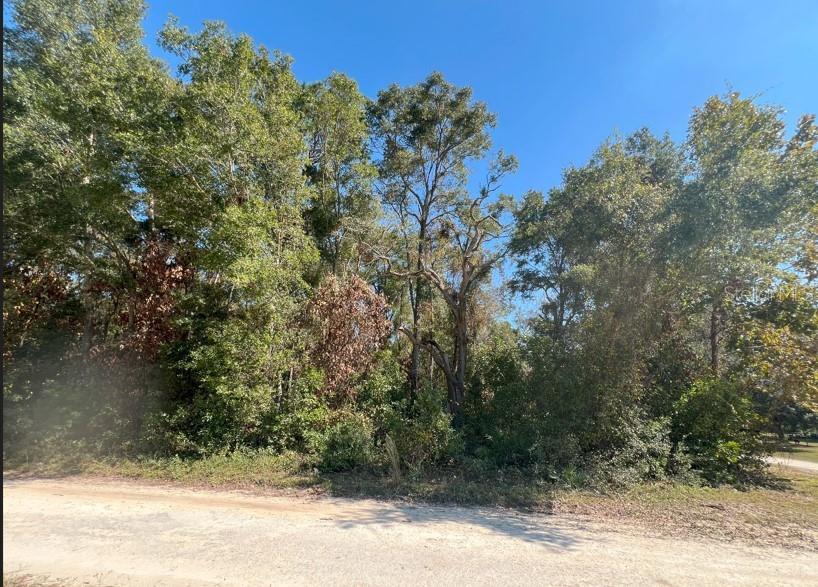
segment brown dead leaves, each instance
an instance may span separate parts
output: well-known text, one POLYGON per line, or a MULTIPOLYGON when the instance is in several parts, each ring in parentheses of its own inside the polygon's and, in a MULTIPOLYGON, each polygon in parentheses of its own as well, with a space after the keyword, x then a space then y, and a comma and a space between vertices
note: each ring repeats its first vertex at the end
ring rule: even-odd
POLYGON ((317 335, 317 341, 312 350, 313 359, 316 365, 323 369, 325 376, 323 392, 339 400, 351 399, 355 394, 354 384, 357 378, 368 371, 374 360, 375 353, 382 348, 391 331, 391 323, 387 315, 388 304, 384 296, 374 291, 372 287, 358 276, 352 275, 342 281, 331 275, 325 279, 307 309, 308 318, 317 335))

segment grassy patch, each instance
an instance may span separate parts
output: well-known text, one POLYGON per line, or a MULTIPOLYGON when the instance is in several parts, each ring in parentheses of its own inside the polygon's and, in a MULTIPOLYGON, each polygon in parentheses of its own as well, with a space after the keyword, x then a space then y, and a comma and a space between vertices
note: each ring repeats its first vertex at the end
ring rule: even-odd
POLYGON ((331 495, 351 497, 363 496, 390 499, 400 499, 420 502, 472 506, 494 506, 532 510, 542 512, 551 512, 555 489, 552 484, 539 482, 523 476, 499 473, 495 476, 471 476, 458 469, 440 469, 422 474, 408 476, 397 484, 391 482, 387 477, 369 474, 351 473, 327 475, 322 477, 321 488, 331 495))
POLYGON ((602 495, 579 491, 560 493, 555 501, 554 511, 633 522, 642 527, 682 532, 727 540, 738 539, 777 545, 805 547, 811 550, 818 550, 818 477, 788 471, 789 479, 781 479, 767 487, 757 487, 741 490, 731 486, 707 487, 659 483, 642 485, 618 494, 602 495))
POLYGON ((775 453, 775 456, 818 463, 818 442, 811 442, 809 445, 803 444, 788 443, 786 449, 775 453))
POLYGON ((15 476, 30 476, 58 477, 74 475, 83 475, 171 482, 194 486, 297 489, 318 485, 319 481, 314 474, 307 472, 302 459, 294 453, 278 454, 263 452, 236 451, 228 454, 220 454, 198 459, 168 458, 93 458, 84 456, 64 457, 55 457, 40 461, 14 464, 11 469, 15 476))
POLYGON ((535 482, 519 472, 497 472, 493 474, 468 474, 459 468, 446 468, 419 474, 404 475, 399 483, 394 483, 388 475, 362 470, 339 473, 321 473, 301 455, 295 453, 236 452, 197 459, 162 458, 116 459, 97 459, 86 457, 57 458, 14 464, 9 473, 17 477, 58 477, 81 475, 177 483, 189 486, 285 491, 309 490, 333 496, 415 500, 422 502, 467 505, 491 505, 549 511, 554 485, 535 482))

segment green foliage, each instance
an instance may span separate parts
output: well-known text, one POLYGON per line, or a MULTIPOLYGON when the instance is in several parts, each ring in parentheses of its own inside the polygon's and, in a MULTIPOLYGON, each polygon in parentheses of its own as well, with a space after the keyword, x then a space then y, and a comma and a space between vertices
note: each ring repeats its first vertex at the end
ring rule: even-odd
POLYGON ((585 467, 592 482, 602 487, 626 487, 647 481, 661 480, 666 477, 670 455, 670 418, 649 420, 637 409, 632 409, 619 418, 619 429, 609 434, 609 447, 597 449, 587 457, 585 467))
POLYGON ((422 387, 410 408, 397 409, 388 416, 386 424, 389 435, 393 438, 402 462, 411 471, 418 472, 427 467, 446 463, 462 454, 462 439, 460 433, 452 428, 450 415, 445 408, 446 391, 439 388, 422 387))
POLYGON ((703 379, 695 382, 677 402, 673 434, 675 438, 680 439, 691 456, 693 466, 711 481, 736 481, 760 466, 759 453, 763 449, 758 433, 761 421, 753 408, 752 400, 739 383, 722 379, 703 379))
POLYGON ((406 385, 406 377, 401 368, 400 362, 391 350, 385 350, 377 353, 372 367, 364 380, 360 382, 357 395, 357 403, 358 409, 369 416, 373 421, 379 431, 388 429, 388 423, 395 413, 406 409, 408 395, 406 385))
POLYGON ((462 437, 451 427, 451 416, 446 409, 446 392, 439 388, 424 386, 410 403, 405 377, 400 364, 389 350, 378 354, 375 365, 360 386, 357 395, 357 408, 373 425, 379 451, 378 463, 384 465, 390 456, 384 444, 388 435, 394 445, 399 462, 411 472, 418 472, 430 467, 445 464, 459 457, 463 450, 462 437))
POLYGON ((309 152, 309 162, 306 172, 311 188, 311 202, 307 212, 309 224, 322 258, 334 274, 340 272, 345 264, 352 261, 356 247, 356 237, 367 231, 378 210, 372 189, 375 167, 370 163, 367 145, 369 137, 366 116, 366 98, 361 94, 355 81, 339 73, 333 73, 323 82, 306 86, 298 109, 302 112, 309 152))
POLYGON ((539 386, 544 429, 538 443, 560 463, 578 463, 584 454, 615 472, 633 471, 633 479, 661 476, 662 472, 684 473, 686 442, 694 465, 712 478, 735 480, 755 466, 753 441, 762 428, 753 418, 775 418, 777 397, 782 410, 799 403, 808 407, 814 384, 814 336, 805 330, 814 309, 807 296, 796 302, 789 293, 758 307, 750 292, 762 292, 774 279, 794 279, 784 269, 803 260, 816 193, 818 164, 813 117, 803 117, 791 139, 786 140, 780 112, 734 94, 712 98, 692 115, 688 142, 681 146, 641 131, 625 139, 616 137, 602 146, 587 165, 565 171, 563 184, 546 198, 531 192, 517 210, 515 232, 510 243, 517 267, 510 286, 523 294, 542 296, 541 314, 534 320, 529 344, 532 385, 539 386), (727 372, 746 401, 740 404, 748 429, 740 440, 727 422, 710 449, 698 434, 680 435, 686 427, 702 431, 709 426, 706 410, 682 402, 697 379, 727 372), (564 445, 567 458, 558 458, 564 445))
POLYGON ((815 290, 818 183, 818 128, 813 115, 803 116, 788 138, 781 110, 732 93, 711 98, 693 112, 684 144, 643 130, 602 143, 586 164, 565 170, 561 184, 544 194, 531 190, 516 204, 498 191, 501 178, 517 166, 502 150, 486 165, 487 181, 473 194, 469 173, 489 153, 495 118, 483 103, 436 72, 414 86, 389 86, 370 103, 353 80, 337 72, 315 85, 297 81, 288 58, 210 21, 193 33, 172 17, 158 35, 159 45, 176 57, 176 72, 149 55, 141 25, 146 6, 139 0, 15 0, 4 37, 4 451, 33 455, 80 449, 95 454, 164 455, 181 476, 198 461, 249 471, 251 454, 268 463, 281 453, 327 472, 362 469, 412 477, 431 469, 488 478, 562 480, 570 485, 626 486, 694 470, 712 482, 742 482, 758 468, 763 431, 795 431, 813 426, 818 403, 818 303, 815 290), (505 323, 503 286, 540 303, 537 315, 512 327, 505 323), (510 252, 515 274, 499 285, 492 274, 510 252))
POLYGON ((526 375, 522 349, 512 332, 496 332, 475 351, 467 407, 467 425, 464 431, 468 447, 474 451, 475 455, 498 466, 518 465, 523 466, 528 465, 538 459, 537 451, 542 415, 538 404, 539 398, 526 375))
POLYGON ((201 33, 191 34, 171 20, 160 35, 164 47, 182 57, 180 71, 189 78, 178 106, 184 110, 184 144, 169 146, 183 150, 173 155, 186 166, 179 176, 186 183, 178 188, 201 200, 209 214, 202 218, 206 237, 200 239, 197 256, 206 279, 192 295, 217 295, 216 307, 199 307, 209 315, 196 317, 208 325, 185 343, 189 349, 181 365, 187 386, 193 383, 198 389, 193 405, 195 421, 206 421, 206 450, 269 442, 263 425, 285 385, 290 386, 303 343, 295 323, 310 290, 303 276, 317 260, 317 251, 304 231, 300 208, 306 193, 302 175, 304 145, 297 128, 298 116, 293 106, 299 88, 290 71, 288 59, 255 48, 247 36, 233 37, 220 25, 209 22, 201 33))
POLYGON ((746 308, 735 331, 733 343, 740 356, 739 368, 755 389, 771 397, 776 403, 799 405, 813 411, 818 410, 818 290, 795 282, 779 284, 765 300, 746 308))
POLYGON ((468 330, 474 311, 470 302, 504 256, 503 246, 491 251, 489 244, 503 236, 503 226, 500 217, 507 206, 509 197, 489 198, 500 186, 501 179, 516 168, 516 159, 500 151, 488 166, 486 181, 473 196, 469 189, 469 163, 485 157, 491 144, 489 130, 495 126, 495 118, 482 102, 473 101, 471 88, 453 86, 437 71, 418 84, 403 88, 395 84, 380 93, 368 110, 374 139, 381 156, 378 162, 379 186, 384 204, 391 212, 387 229, 393 237, 384 242, 372 242, 368 247, 378 259, 386 262, 388 275, 403 281, 412 321, 404 325, 397 317, 398 329, 412 346, 408 376, 411 393, 416 394, 420 386, 421 350, 428 355, 430 368, 436 367, 442 372, 448 392, 448 404, 455 426, 462 427, 469 351, 468 330), (446 326, 434 329, 435 307, 444 307, 446 326))
POLYGON ((316 456, 319 468, 326 471, 337 471, 354 469, 372 464, 374 456, 373 427, 371 421, 363 414, 351 412, 337 412, 332 415, 332 420, 324 431, 312 431, 308 438, 307 448, 310 453, 316 456))

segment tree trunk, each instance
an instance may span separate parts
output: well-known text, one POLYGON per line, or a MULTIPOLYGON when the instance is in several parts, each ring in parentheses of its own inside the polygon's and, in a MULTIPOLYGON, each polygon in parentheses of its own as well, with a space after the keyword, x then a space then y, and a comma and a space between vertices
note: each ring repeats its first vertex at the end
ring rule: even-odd
POLYGON ((152 191, 151 193, 150 191, 148 199, 148 207, 147 211, 148 227, 150 232, 153 233, 155 232, 155 199, 152 191))
POLYGON ((720 369, 719 340, 720 320, 720 301, 715 301, 711 310, 710 325, 710 357, 711 369, 714 376, 718 376, 720 369))
POLYGON ((455 426, 462 426, 462 404, 464 396, 464 380, 458 377, 458 372, 449 359, 444 353, 442 348, 431 338, 417 338, 411 329, 402 327, 398 330, 408 337, 415 347, 419 349, 423 346, 430 354, 432 359, 440 368, 443 372, 448 392, 447 402, 449 411, 453 416, 455 426))
POLYGON ((417 297, 412 307, 413 319, 412 329, 413 335, 411 354, 411 360, 409 370, 408 379, 410 395, 410 402, 412 402, 417 395, 419 388, 420 352, 420 347, 416 341, 420 339, 419 324, 419 313, 417 305, 417 297))
POLYGON ((453 380, 450 391, 451 395, 450 404, 455 427, 460 428, 463 423, 463 402, 465 398, 465 382, 466 372, 468 343, 467 338, 467 332, 466 309, 462 304, 456 315, 455 332, 455 367, 453 380))
MULTIPOLYGON (((413 285, 414 293, 411 300, 412 304, 412 317, 413 321, 412 325, 413 333, 411 357, 410 369, 408 379, 410 390, 410 402, 414 400, 419 390, 420 380, 420 345, 416 342, 420 340, 420 314, 421 306, 424 300, 422 280, 416 278, 413 285)), ((425 215, 421 219, 418 238, 417 251, 416 270, 421 270, 425 251, 426 228, 425 215)))

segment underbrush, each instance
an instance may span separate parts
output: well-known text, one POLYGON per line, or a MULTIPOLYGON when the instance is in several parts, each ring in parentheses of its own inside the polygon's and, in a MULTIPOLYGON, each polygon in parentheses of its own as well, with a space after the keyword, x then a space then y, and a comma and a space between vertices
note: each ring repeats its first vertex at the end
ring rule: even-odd
MULTIPOLYGON (((440 465, 406 470, 399 479, 390 474, 388 463, 376 455, 371 457, 367 465, 348 470, 325 467, 326 459, 320 455, 286 451, 280 453, 267 449, 242 449, 201 457, 98 457, 81 453, 52 453, 34 458, 17 455, 6 458, 5 469, 13 475, 54 477, 83 475, 171 482, 194 486, 272 489, 313 489, 333 495, 415 499, 421 501, 470 505, 494 505, 550 511, 555 495, 577 495, 620 498, 624 497, 644 499, 648 496, 705 494, 713 492, 729 495, 789 489, 785 482, 769 474, 757 477, 752 483, 711 486, 689 472, 682 476, 652 482, 630 483, 611 481, 610 475, 597 469, 568 466, 559 471, 509 466, 497 467, 482 459, 465 457, 440 465)), ((818 478, 810 488, 818 497, 818 478)))

